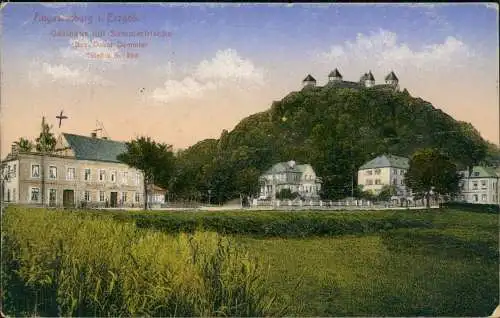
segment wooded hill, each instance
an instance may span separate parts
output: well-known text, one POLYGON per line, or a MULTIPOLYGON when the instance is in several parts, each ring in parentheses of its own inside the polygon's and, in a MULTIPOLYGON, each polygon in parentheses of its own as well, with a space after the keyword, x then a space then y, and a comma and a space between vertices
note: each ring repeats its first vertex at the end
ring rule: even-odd
POLYGON ((273 102, 269 110, 246 117, 230 132, 224 130, 219 139, 206 139, 178 153, 178 162, 176 175, 171 186, 172 192, 177 198, 207 200, 208 190, 211 189, 211 202, 221 202, 244 195, 258 194, 258 176, 277 162, 292 160, 302 163, 310 163, 323 180, 322 198, 337 199, 351 195, 351 178, 353 174, 356 183, 357 168, 365 162, 381 154, 386 153, 409 157, 419 148, 436 147, 450 155, 460 168, 482 163, 499 165, 500 159, 500 150, 494 145, 485 141, 471 124, 455 120, 423 99, 410 96, 407 90, 401 92, 372 88, 358 90, 346 88, 326 87, 311 87, 289 94, 280 101, 273 102))

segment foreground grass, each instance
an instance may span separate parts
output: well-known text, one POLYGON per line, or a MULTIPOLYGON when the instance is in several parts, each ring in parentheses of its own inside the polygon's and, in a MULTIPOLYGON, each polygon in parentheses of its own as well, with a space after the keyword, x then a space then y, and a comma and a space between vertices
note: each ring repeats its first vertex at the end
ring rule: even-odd
MULTIPOLYGON (((131 225, 136 222, 140 233, 172 233, 161 244, 170 245, 182 231, 209 230, 228 234, 229 241, 238 244, 240 253, 253 255, 270 268, 269 276, 262 281, 262 289, 275 292, 281 297, 264 311, 254 315, 277 315, 284 304, 293 304, 284 314, 303 316, 489 316, 498 303, 498 216, 452 210, 431 210, 427 211, 328 212, 177 212, 92 212, 96 219, 113 217, 116 224, 131 225)), ((153 248, 142 257, 142 268, 147 268, 151 261, 157 259, 153 248)), ((87 217, 89 213, 78 213, 71 213, 81 219, 87 217)), ((218 249, 212 244, 211 254, 218 249)), ((213 310, 211 315, 223 315, 213 310)))
POLYGON ((131 223, 119 223, 107 217, 93 217, 54 211, 9 207, 4 219, 2 238, 2 268, 4 309, 8 314, 18 316, 34 315, 47 316, 246 316, 279 315, 281 305, 274 305, 275 297, 265 286, 266 272, 259 262, 237 248, 231 240, 212 232, 199 232, 189 235, 184 233, 172 235, 137 228, 131 223))

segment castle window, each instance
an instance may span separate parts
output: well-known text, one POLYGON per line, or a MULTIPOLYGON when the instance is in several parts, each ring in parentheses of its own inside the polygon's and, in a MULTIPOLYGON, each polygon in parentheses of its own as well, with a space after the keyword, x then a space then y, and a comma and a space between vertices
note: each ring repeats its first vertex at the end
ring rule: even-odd
POLYGON ((380 175, 381 171, 380 169, 375 169, 375 173, 376 175, 380 175))

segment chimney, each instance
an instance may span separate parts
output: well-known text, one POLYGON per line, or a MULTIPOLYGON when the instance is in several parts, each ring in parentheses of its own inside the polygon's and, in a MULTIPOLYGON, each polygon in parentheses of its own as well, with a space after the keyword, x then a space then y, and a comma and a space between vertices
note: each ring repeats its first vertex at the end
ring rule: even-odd
POLYGON ((92 138, 96 138, 97 137, 97 133, 96 132, 92 132, 91 135, 92 138))
POLYGON ((11 154, 13 155, 18 154, 19 150, 18 145, 15 143, 14 142, 11 146, 11 154))

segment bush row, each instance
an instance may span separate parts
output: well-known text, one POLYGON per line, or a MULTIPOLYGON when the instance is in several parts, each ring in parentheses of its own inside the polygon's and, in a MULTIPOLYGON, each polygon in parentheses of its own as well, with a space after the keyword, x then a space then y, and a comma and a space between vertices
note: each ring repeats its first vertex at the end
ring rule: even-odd
POLYGON ((500 205, 496 204, 478 204, 462 202, 448 202, 444 203, 440 203, 440 208, 457 209, 464 211, 470 212, 489 213, 497 214, 500 213, 500 205))
POLYGON ((14 316, 242 316, 281 315, 284 307, 276 302, 276 298, 265 284, 267 272, 258 260, 251 258, 230 240, 216 233, 207 232, 183 233, 172 235, 137 228, 132 223, 118 222, 104 215, 98 218, 60 211, 9 207, 5 213, 2 235, 2 264, 4 312, 14 316))
POLYGON ((226 212, 222 213, 202 212, 165 213, 137 212, 132 213, 126 212, 112 212, 115 219, 125 221, 134 221, 139 228, 146 228, 169 232, 183 232, 192 233, 198 230, 212 231, 224 234, 250 235, 262 237, 292 237, 325 236, 371 233, 401 228, 423 228, 432 227, 432 222, 424 217, 420 218, 414 213, 399 212, 379 213, 362 212, 350 213, 278 212, 226 212))

